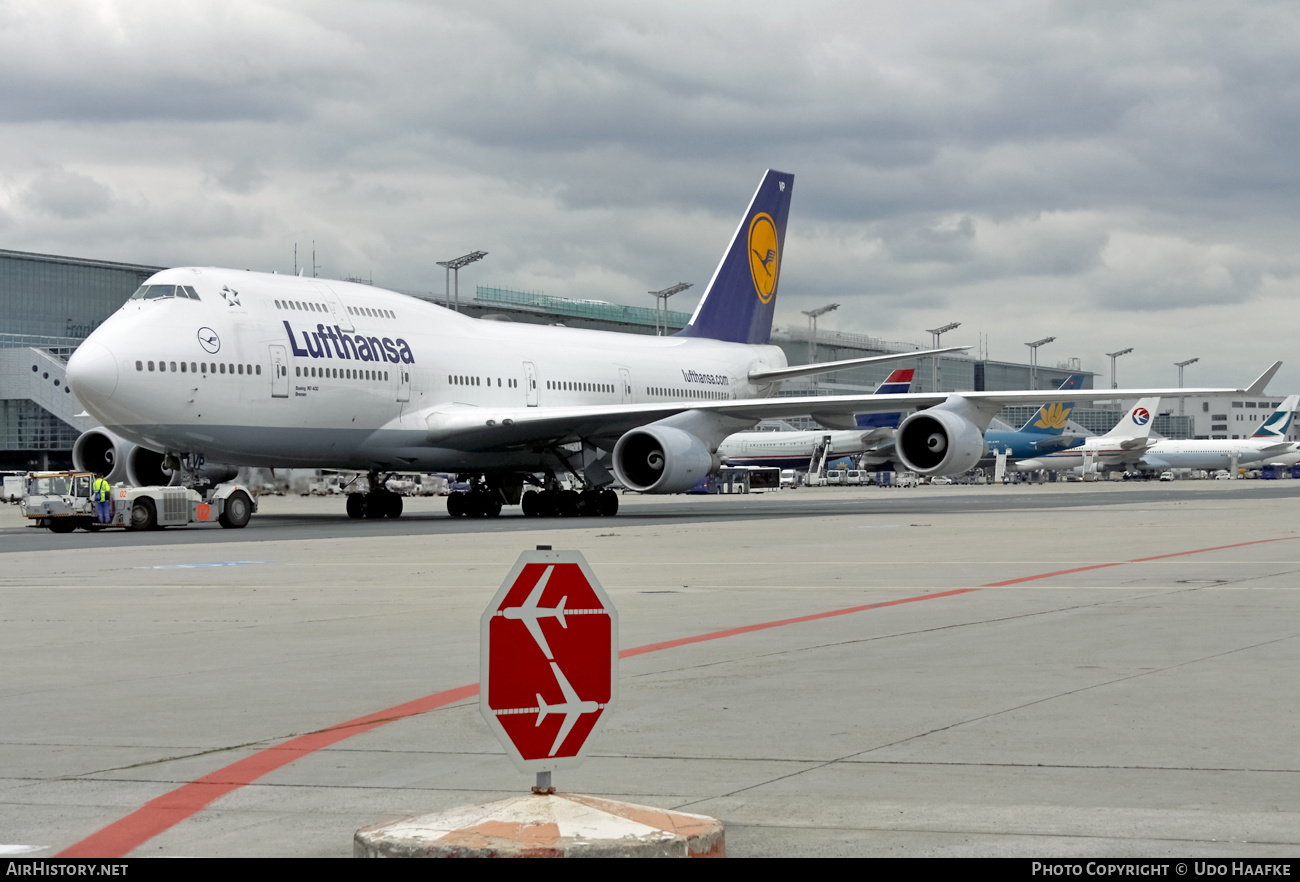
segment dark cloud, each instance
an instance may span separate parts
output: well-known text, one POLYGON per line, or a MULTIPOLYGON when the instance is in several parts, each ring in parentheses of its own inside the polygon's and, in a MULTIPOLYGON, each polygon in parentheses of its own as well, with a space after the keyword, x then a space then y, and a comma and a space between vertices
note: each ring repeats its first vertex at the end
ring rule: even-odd
POLYGON ((110 188, 91 177, 81 173, 60 168, 42 170, 26 188, 23 198, 24 203, 37 212, 68 220, 80 219, 105 212, 112 204, 113 196, 110 188))
POLYGON ((1108 336, 1138 320, 1155 324, 1146 346, 1176 345, 1212 317, 1215 345, 1243 361, 1284 340, 1279 329, 1236 333, 1231 312, 1287 303, 1296 275, 1294 207, 1300 186, 1293 155, 1300 128, 1300 8, 1278 2, 1034 3, 747 3, 743 8, 684 2, 620 5, 576 0, 529 6, 500 2, 106 2, 53 0, 0 6, 0 211, 11 218, 10 246, 149 262, 214 263, 290 271, 314 239, 326 274, 370 275, 396 288, 442 290, 435 261, 480 247, 491 254, 460 279, 640 305, 649 290, 680 280, 696 282, 677 309, 698 297, 764 168, 797 174, 779 309, 782 321, 824 301, 844 303, 827 324, 903 340, 947 319, 995 326, 1010 339, 1054 333, 1076 340, 1086 366, 1101 370, 1108 336))

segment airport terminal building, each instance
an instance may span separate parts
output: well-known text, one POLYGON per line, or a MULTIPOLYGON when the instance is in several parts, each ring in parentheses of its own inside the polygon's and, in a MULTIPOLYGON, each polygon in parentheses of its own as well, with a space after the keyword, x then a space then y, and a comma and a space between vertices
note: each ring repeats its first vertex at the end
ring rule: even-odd
MULTIPOLYGON (((0 457, 0 469, 68 468, 75 438, 95 424, 68 390, 64 370, 67 359, 85 337, 121 306, 143 281, 163 267, 0 250, 0 457)), ((864 367, 787 383, 780 395, 853 394, 873 391, 894 367, 915 367, 913 392, 1057 387, 1078 365, 1032 366, 949 354, 938 359, 922 358, 889 367, 864 367)), ((401 292, 449 307, 486 320, 504 320, 644 334, 673 333, 690 321, 688 313, 478 286, 474 297, 453 305, 431 292, 401 292)), ((1176 401, 1164 402, 1154 431, 1172 438, 1247 436, 1282 396, 1258 400, 1186 400, 1182 417, 1176 401)), ((818 328, 815 340, 805 327, 774 328, 772 342, 784 349, 789 363, 824 362, 924 349, 920 345, 818 328)), ((1075 409, 1073 419, 1092 432, 1105 432, 1119 420, 1121 409, 1075 409)), ((1001 418, 1018 428, 1035 408, 1009 408, 1001 418)), ((1094 388, 1095 375, 1085 371, 1084 388, 1094 388)))

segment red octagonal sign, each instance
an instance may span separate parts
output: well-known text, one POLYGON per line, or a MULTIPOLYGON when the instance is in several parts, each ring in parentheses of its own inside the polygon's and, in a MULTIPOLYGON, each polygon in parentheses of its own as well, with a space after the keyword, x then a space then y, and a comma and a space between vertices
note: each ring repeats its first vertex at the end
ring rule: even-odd
POLYGON ((583 760, 592 735, 611 709, 617 695, 617 612, 580 553, 575 551, 538 550, 523 553, 480 619, 480 711, 521 771, 532 772, 575 767, 583 760))

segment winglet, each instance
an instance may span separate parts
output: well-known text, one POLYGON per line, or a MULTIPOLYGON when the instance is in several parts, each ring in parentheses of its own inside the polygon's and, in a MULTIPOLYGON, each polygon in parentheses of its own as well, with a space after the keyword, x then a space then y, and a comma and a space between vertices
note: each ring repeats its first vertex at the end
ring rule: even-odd
POLYGON ((1280 367, 1283 362, 1277 361, 1262 374, 1245 390, 1245 394, 1253 396, 1263 395, 1265 388, 1280 367))

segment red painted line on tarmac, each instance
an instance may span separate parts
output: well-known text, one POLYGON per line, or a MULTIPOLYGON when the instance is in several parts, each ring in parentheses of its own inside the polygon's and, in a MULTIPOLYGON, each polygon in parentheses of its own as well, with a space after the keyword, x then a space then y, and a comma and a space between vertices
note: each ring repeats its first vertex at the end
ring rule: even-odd
POLYGON ((1049 578, 1057 576, 1104 568, 1171 558, 1282 541, 1292 541, 1300 538, 1300 536, 1284 536, 1243 542, 1139 558, 1116 562, 1111 562, 1052 572, 1023 577, 994 583, 988 583, 981 587, 1001 587, 1049 578))
POLYGON ((978 591, 978 588, 965 588, 848 608, 765 623, 738 627, 695 636, 637 647, 620 652, 620 658, 626 658, 667 649, 794 624, 812 621, 897 605, 958 595, 978 591))
POLYGON ((1144 562, 1207 552, 1282 541, 1289 541, 1300 539, 1300 536, 1287 536, 1268 539, 1255 540, 1227 545, 1160 555, 1136 559, 1130 562, 1144 562))
MULTIPOLYGON (((309 754, 394 721, 425 713, 477 695, 479 684, 470 684, 431 695, 315 732, 300 736, 252 755, 184 785, 149 802, 136 811, 60 852, 57 858, 119 858, 210 805, 213 801, 309 754)), ((629 649, 619 654, 623 658, 790 625, 915 602, 955 596, 977 591, 981 588, 964 588, 733 628, 629 649)), ((988 584, 981 587, 1000 587, 1091 570, 1278 541, 1300 539, 1298 535, 1193 550, 1051 572, 988 584)))
POLYGON ((1132 561, 1112 562, 1028 576, 994 583, 988 583, 981 587, 1000 587, 1074 573, 1110 567, 1125 565, 1132 561))
POLYGON ((265 749, 156 798, 129 815, 91 835, 58 854, 58 858, 122 857, 145 842, 205 808, 215 800, 301 757, 390 722, 433 710, 478 694, 478 683, 445 691, 295 738, 274 747, 265 749))
MULTIPOLYGON (((471 684, 425 697, 299 737, 261 751, 184 785, 149 802, 136 811, 60 852, 58 858, 110 858, 123 857, 149 840, 202 810, 219 798, 309 754, 391 722, 434 710, 478 694, 479 684, 471 684)), ((717 631, 691 637, 624 650, 619 655, 623 658, 788 625, 914 602, 953 596, 979 590, 967 588, 859 606, 805 616, 717 631)))

